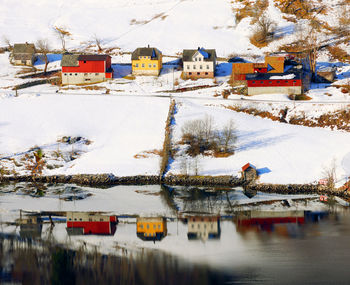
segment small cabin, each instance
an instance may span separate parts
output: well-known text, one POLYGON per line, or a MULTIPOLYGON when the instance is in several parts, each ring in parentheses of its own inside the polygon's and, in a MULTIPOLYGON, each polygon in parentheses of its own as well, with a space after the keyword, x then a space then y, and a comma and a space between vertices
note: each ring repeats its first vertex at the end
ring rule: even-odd
POLYGON ((246 163, 242 168, 242 178, 246 181, 252 181, 256 180, 258 176, 257 173, 256 167, 250 163, 246 163))
POLYGON ((106 215, 97 213, 83 212, 67 212, 66 217, 67 221, 67 225, 66 229, 69 235, 85 235, 89 234, 98 235, 114 235, 116 228, 117 223, 118 225, 118 220, 117 216, 113 215, 106 215))
POLYGON ((167 234, 167 223, 166 218, 162 217, 139 217, 141 218, 137 218, 137 237, 145 241, 159 241, 163 239, 167 234))
POLYGON ((34 65, 35 57, 35 47, 33 43, 17 43, 16 45, 15 43, 11 54, 11 62, 15 65, 33 66, 34 65))

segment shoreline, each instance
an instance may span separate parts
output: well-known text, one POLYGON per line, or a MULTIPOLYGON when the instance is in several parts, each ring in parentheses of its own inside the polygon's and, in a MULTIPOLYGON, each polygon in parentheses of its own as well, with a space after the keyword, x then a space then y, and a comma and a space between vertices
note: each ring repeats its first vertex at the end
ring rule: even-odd
POLYGON ((97 187, 105 188, 120 185, 158 185, 163 184, 171 186, 180 185, 178 186, 219 187, 242 187, 250 191, 284 194, 324 194, 337 196, 350 200, 350 191, 344 190, 327 188, 323 185, 307 184, 270 184, 266 183, 256 184, 248 184, 243 179, 231 176, 185 176, 177 175, 162 177, 155 175, 142 175, 118 177, 111 174, 79 174, 75 175, 62 175, 40 176, 34 177, 29 175, 21 176, 6 176, 0 177, 0 186, 6 183, 32 182, 41 183, 66 184, 75 184, 80 186, 97 187))

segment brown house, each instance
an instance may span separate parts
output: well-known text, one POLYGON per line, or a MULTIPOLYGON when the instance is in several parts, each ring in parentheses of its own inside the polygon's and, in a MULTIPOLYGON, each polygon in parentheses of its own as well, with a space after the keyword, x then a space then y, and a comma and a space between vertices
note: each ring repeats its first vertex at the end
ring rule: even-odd
POLYGON ((10 55, 11 61, 14 65, 18 65, 33 66, 35 61, 35 48, 34 44, 30 43, 26 43, 22 44, 14 44, 13 50, 11 56, 10 55))

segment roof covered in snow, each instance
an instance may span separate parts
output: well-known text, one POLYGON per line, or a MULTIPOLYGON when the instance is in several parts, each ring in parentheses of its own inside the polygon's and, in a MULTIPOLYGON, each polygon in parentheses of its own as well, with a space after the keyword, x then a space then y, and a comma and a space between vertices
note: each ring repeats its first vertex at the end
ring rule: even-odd
POLYGON ((263 73, 247 74, 246 76, 246 80, 289 80, 294 79, 296 80, 301 79, 301 73, 297 72, 295 73, 286 73, 288 74, 282 73, 263 73))

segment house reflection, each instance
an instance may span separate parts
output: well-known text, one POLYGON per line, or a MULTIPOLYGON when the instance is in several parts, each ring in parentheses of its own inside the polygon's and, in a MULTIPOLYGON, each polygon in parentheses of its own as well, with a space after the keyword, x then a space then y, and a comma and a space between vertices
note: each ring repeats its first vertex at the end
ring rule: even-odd
POLYGON ((95 235, 115 235, 116 227, 118 223, 118 218, 114 215, 106 215, 97 213, 83 212, 67 212, 66 217, 67 215, 67 226, 66 228, 68 235, 86 235, 90 234, 95 235))
POLYGON ((252 211, 248 212, 242 212, 235 220, 236 227, 238 232, 242 234, 253 231, 258 232, 274 232, 282 236, 292 236, 296 234, 295 230, 295 226, 305 223, 304 211, 252 211))
POLYGON ((167 234, 167 223, 166 218, 162 217, 140 217, 138 218, 137 219, 137 237, 145 241, 161 241, 167 234))
POLYGON ((204 241, 214 239, 220 239, 221 234, 220 223, 220 218, 217 216, 190 216, 192 217, 187 217, 188 223, 188 233, 187 235, 189 240, 200 240, 204 241))
POLYGON ((32 215, 34 216, 30 216, 22 217, 20 218, 15 221, 20 227, 20 237, 30 239, 34 239, 39 238, 41 237, 42 229, 43 222, 40 216, 36 216, 32 215))

